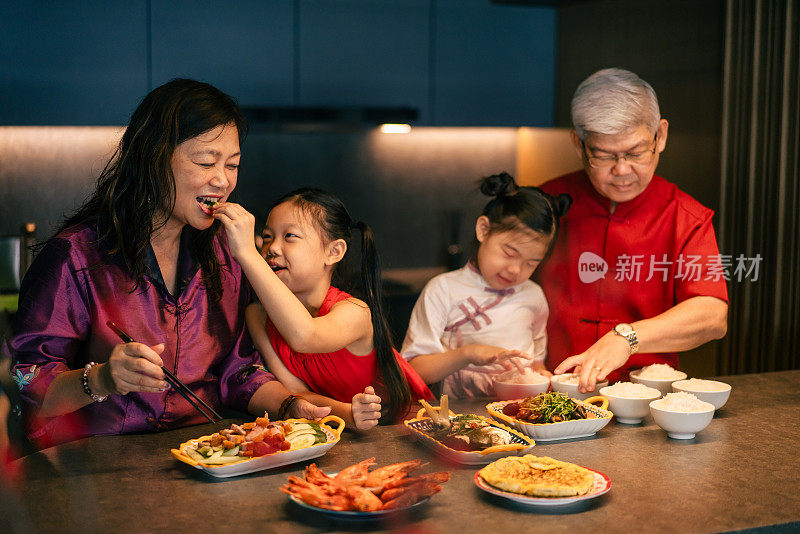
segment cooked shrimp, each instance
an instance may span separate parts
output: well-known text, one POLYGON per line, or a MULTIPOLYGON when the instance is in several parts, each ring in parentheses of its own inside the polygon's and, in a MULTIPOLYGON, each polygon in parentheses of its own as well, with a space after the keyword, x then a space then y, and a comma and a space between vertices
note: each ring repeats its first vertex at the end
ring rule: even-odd
MULTIPOLYGON (((395 488, 402 491, 402 493, 390 500, 384 500, 385 503, 382 509, 388 509, 406 507, 410 506, 422 499, 437 493, 442 489, 441 485, 430 482, 424 482, 401 488, 395 488)), ((395 490, 388 490, 394 492, 395 490)))
POLYGON ((336 481, 346 485, 365 485, 369 475, 371 475, 368 471, 369 467, 376 465, 373 457, 343 469, 334 477, 336 481))
POLYGON ((313 506, 328 509, 341 511, 350 509, 351 504, 349 499, 346 494, 340 493, 330 493, 324 489, 308 482, 298 477, 293 476, 288 478, 289 484, 282 485, 280 490, 288 494, 296 497, 313 506))
POLYGON ((356 509, 363 512, 380 510, 384 503, 373 493, 369 490, 361 486, 347 486, 347 494, 355 508, 356 509))
POLYGON ((385 484, 383 488, 385 491, 381 495, 383 500, 391 500, 392 496, 388 498, 384 496, 386 491, 395 488, 400 488, 420 483, 430 482, 440 484, 449 481, 451 474, 448 472, 436 472, 413 477, 407 477, 396 480, 393 480, 385 484))
POLYGON ((420 459, 398 463, 393 464, 376 469, 369 474, 364 485, 368 487, 382 487, 386 480, 400 473, 408 473, 420 467, 421 461, 420 459))

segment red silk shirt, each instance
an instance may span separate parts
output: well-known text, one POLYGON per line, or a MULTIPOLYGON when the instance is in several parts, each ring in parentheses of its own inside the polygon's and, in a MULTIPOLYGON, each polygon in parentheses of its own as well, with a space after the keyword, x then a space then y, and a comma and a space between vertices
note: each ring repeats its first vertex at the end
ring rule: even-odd
MULTIPOLYGON (((719 252, 711 220, 713 212, 656 174, 646 189, 635 199, 617 205, 614 214, 610 213, 610 201, 597 193, 583 170, 552 180, 541 187, 552 195, 567 193, 574 199, 571 208, 561 220, 559 234, 550 258, 538 269, 536 278, 544 290, 549 306, 547 367, 552 370, 567 357, 582 353, 617 324, 623 322, 630 323, 659 315, 679 303, 695 296, 712 296, 727 302, 727 286, 720 264, 719 252)), ((646 354, 638 353, 631 356, 624 366, 609 376, 610 381, 627 379, 628 371, 654 363, 666 363, 678 369, 678 356, 674 353, 646 354)))

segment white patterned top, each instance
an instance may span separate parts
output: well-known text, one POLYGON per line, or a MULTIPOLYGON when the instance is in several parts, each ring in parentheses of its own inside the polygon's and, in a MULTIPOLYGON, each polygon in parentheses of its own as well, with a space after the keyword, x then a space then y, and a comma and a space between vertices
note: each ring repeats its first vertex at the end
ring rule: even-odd
MULTIPOLYGON (((447 352, 467 344, 491 345, 533 354, 535 362, 544 362, 547 344, 546 331, 548 307, 543 291, 539 285, 529 280, 517 286, 503 291, 492 289, 474 266, 469 263, 461 269, 439 275, 427 283, 413 310, 401 353, 405 359, 410 360, 419 355, 447 352)), ((506 371, 500 364, 487 366, 469 366, 444 378, 442 391, 453 398, 494 395, 492 383, 493 374, 506 371)))

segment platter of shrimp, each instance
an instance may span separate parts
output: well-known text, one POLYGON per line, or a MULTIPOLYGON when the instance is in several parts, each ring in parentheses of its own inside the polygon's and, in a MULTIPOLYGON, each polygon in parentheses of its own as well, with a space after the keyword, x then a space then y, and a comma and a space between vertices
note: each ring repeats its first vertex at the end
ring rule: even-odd
POLYGON ((369 471, 370 467, 377 465, 373 457, 327 475, 312 462, 301 476, 289 476, 287 483, 280 488, 294 502, 300 506, 330 517, 357 520, 369 520, 411 509, 426 502, 443 488, 443 484, 450 479, 450 472, 439 472, 409 476, 423 465, 420 459, 388 465, 369 471))
POLYGON ((270 422, 266 414, 253 422, 233 425, 214 434, 193 439, 179 445, 177 449, 171 449, 172 455, 178 460, 216 477, 230 477, 278 467, 322 456, 339 441, 346 422, 337 416, 329 415, 319 420, 295 419, 270 422), (331 421, 335 423, 335 427, 330 426, 331 421))

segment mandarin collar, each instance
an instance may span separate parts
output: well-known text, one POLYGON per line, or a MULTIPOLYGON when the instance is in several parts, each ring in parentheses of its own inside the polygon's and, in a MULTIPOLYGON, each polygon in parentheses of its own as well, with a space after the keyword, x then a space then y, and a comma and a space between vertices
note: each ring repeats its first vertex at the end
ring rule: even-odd
POLYGON ((663 178, 655 174, 644 191, 634 198, 628 201, 617 204, 613 214, 609 213, 610 209, 611 201, 607 198, 601 195, 594 187, 585 171, 583 171, 584 175, 584 184, 591 199, 601 205, 611 218, 621 219, 625 219, 636 209, 640 206, 646 204, 655 191, 664 180, 663 178))
POLYGON ((476 266, 470 258, 462 269, 467 275, 471 283, 476 286, 483 287, 489 287, 489 285, 476 266))

